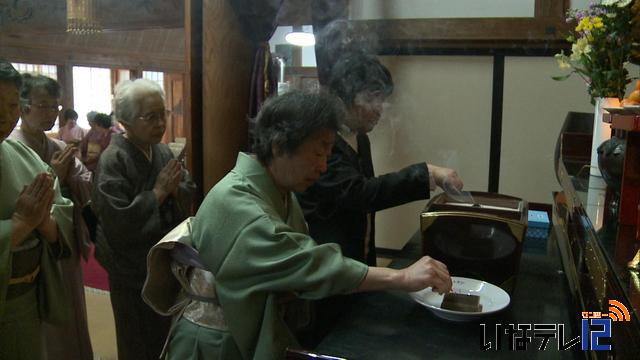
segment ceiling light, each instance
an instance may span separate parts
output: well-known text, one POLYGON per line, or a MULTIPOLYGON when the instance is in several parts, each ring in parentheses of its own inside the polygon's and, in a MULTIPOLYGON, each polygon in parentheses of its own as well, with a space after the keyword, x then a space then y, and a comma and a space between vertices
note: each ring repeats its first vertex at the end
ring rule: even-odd
POLYGON ((293 45, 300 46, 311 46, 315 45, 315 38, 313 33, 301 32, 292 32, 285 35, 285 40, 289 43, 293 45))

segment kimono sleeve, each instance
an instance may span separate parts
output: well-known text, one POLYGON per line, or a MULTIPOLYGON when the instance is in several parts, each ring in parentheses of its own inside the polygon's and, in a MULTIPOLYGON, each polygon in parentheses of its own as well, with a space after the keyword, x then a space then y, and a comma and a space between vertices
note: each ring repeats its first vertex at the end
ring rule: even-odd
POLYGON ((233 247, 221 267, 217 277, 221 286, 232 292, 244 293, 259 292, 295 292, 299 298, 316 299, 331 295, 350 292, 358 287, 366 275, 368 268, 365 264, 343 257, 338 246, 334 244, 317 245, 308 235, 296 232, 285 224, 276 222, 264 214, 241 231, 233 247))
POLYGON ((153 239, 162 230, 162 223, 159 204, 153 192, 149 190, 136 193, 134 184, 125 177, 125 164, 116 157, 101 159, 99 172, 96 177, 92 197, 94 210, 98 216, 102 228, 111 240, 118 241, 134 238, 145 239, 153 239))
MULTIPOLYGON (((70 253, 71 245, 74 241, 73 222, 73 203, 61 195, 59 184, 56 178, 54 185, 54 202, 52 206, 51 213, 56 220, 58 231, 58 242, 50 246, 45 242, 45 247, 50 251, 53 258, 59 258, 66 254, 70 253)), ((11 274, 12 265, 11 256, 11 235, 13 230, 12 219, 0 220, 0 315, 3 313, 7 288, 11 274)))
POLYGON ((58 229, 58 242, 62 253, 68 254, 75 242, 73 217, 74 205, 72 201, 62 196, 58 180, 56 179, 54 183, 54 201, 52 206, 51 213, 55 219, 58 229))
POLYGON ((332 156, 328 165, 329 169, 321 177, 313 187, 299 197, 306 213, 315 210, 320 217, 330 217, 338 209, 374 212, 403 204, 411 201, 429 198, 429 174, 426 164, 420 163, 406 167, 396 172, 390 173, 376 177, 367 178, 342 155, 332 156))
POLYGON ((4 306, 8 284, 11 276, 11 248, 12 220, 10 219, 2 219, 0 222, 0 318, 4 311, 4 306))
POLYGON ((183 168, 182 171, 182 180, 178 186, 177 195, 175 202, 178 212, 178 213, 182 219, 190 215, 192 211, 191 208, 196 188, 196 186, 187 170, 183 168))

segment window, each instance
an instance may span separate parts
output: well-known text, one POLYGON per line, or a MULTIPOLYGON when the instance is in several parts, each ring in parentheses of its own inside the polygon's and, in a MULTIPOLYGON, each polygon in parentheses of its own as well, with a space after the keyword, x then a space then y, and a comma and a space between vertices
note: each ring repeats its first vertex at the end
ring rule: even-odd
POLYGON ((160 72, 148 71, 143 71, 143 76, 141 76, 145 79, 151 80, 157 83, 164 91, 164 73, 160 72))
POLYGON ((89 125, 86 114, 91 111, 95 111, 109 114, 112 110, 111 79, 111 73, 110 69, 104 68, 96 68, 73 66, 73 79, 74 103, 75 109, 79 116, 77 124, 83 128, 88 129, 89 125))
POLYGON ((57 66, 53 65, 33 64, 17 63, 12 63, 15 69, 21 73, 27 73, 38 74, 46 76, 57 80, 57 66))

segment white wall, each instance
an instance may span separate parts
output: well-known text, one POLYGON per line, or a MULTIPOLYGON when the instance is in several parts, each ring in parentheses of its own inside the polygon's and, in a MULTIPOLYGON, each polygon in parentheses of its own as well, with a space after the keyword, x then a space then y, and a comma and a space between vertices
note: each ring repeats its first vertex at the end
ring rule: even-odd
POLYGON ((594 112, 594 107, 590 103, 586 85, 578 76, 559 82, 551 79, 551 76, 561 74, 555 59, 551 57, 506 57, 505 62, 505 75, 501 154, 499 188, 500 193, 520 197, 528 201, 552 204, 551 192, 560 188, 556 180, 553 167, 555 146, 558 134, 568 111, 594 112))
POLYGON ((587 8, 589 4, 592 0, 571 0, 570 4, 571 8, 582 9, 583 9, 587 8))
MULTIPOLYGON (((392 73, 396 87, 391 100, 391 115, 386 116, 370 135, 376 174, 383 174, 411 164, 424 161, 457 169, 464 180, 466 189, 487 191, 488 176, 491 113, 492 57, 434 56, 403 56, 399 57, 381 57, 392 73)), ((410 204, 379 212, 376 218, 377 232, 376 236, 377 246, 388 248, 401 248, 419 227, 419 212, 425 207, 427 201, 418 201, 410 204)))
MULTIPOLYGON (((535 10, 535 0, 392 0, 351 0, 350 9, 350 18, 355 20, 376 19, 439 18, 501 17, 533 17, 535 10)), ((586 8, 591 0, 573 0, 569 3, 572 8, 586 8)))
POLYGON ((363 19, 404 18, 457 18, 480 17, 534 17, 535 0, 392 0, 352 0, 350 6, 350 18, 359 20, 363 19))

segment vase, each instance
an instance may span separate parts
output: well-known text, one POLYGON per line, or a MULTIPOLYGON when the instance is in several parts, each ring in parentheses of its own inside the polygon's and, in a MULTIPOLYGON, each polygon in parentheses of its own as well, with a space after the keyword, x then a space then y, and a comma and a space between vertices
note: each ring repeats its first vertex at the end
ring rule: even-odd
POLYGON ((603 115, 605 111, 604 108, 615 107, 619 107, 620 103, 618 98, 612 98, 608 97, 604 98, 596 98, 594 117, 593 133, 592 140, 591 153, 590 174, 594 176, 602 176, 598 167, 598 154, 597 149, 603 142, 611 137, 610 124, 603 122, 603 115))

